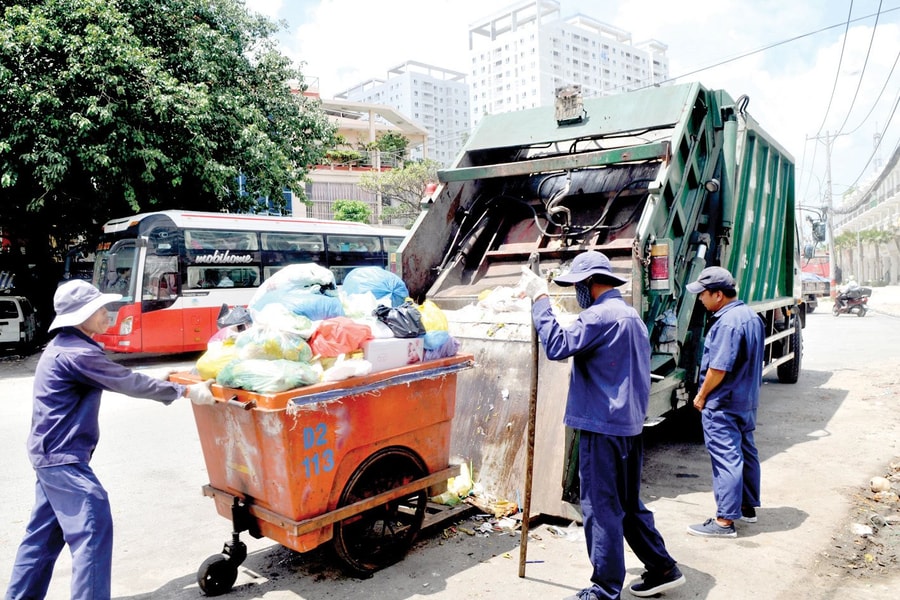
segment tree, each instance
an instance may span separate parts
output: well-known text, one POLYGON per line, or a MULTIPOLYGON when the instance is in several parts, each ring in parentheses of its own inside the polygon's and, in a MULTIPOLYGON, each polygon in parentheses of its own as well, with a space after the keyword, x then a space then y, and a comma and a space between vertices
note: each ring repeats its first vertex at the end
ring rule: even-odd
POLYGON ((406 162, 402 167, 379 173, 373 172, 365 175, 360 179, 359 187, 367 191, 381 194, 383 203, 382 220, 407 225, 411 223, 418 215, 421 209, 420 204, 423 197, 426 184, 437 181, 437 163, 431 160, 406 162))
POLYGON ((82 234, 93 235, 107 219, 143 211, 176 208, 241 211, 252 210, 263 195, 282 205, 284 187, 303 197, 305 175, 333 144, 334 128, 316 103, 289 90, 288 81, 297 80, 302 88, 303 77, 276 48, 273 36, 279 28, 265 17, 249 13, 240 0, 19 0, 4 7, 0 31, 0 218, 24 226, 46 248, 46 233, 64 241, 82 234))
POLYGON ((341 221, 348 221, 364 223, 368 223, 373 212, 366 203, 358 200, 338 199, 333 204, 333 219, 341 221))

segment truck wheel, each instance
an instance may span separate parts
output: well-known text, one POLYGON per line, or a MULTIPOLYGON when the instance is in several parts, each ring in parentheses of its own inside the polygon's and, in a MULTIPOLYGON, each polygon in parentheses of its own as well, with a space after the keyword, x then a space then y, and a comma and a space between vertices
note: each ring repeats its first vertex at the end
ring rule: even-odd
POLYGON ((796 383, 799 377, 802 359, 802 331, 800 321, 794 318, 794 330, 791 335, 787 338, 787 352, 794 351, 794 357, 789 361, 778 366, 777 369, 778 378, 781 383, 796 383))
POLYGON ((815 311, 817 304, 807 303, 807 307, 806 310, 807 314, 812 313, 815 311))

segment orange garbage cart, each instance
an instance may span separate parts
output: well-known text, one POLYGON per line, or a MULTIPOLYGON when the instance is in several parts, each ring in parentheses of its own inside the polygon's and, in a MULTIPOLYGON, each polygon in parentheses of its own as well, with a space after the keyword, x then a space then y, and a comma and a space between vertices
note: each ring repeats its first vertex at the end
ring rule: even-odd
MULTIPOLYGON (((270 395, 212 385, 217 404, 208 406, 192 405, 209 479, 202 492, 215 501, 217 512, 233 522, 232 537, 220 553, 209 557, 198 570, 198 583, 206 595, 218 595, 232 589, 239 565, 246 557, 246 547, 238 536, 244 531, 257 538, 267 537, 301 553, 330 541, 337 556, 351 574, 364 576, 400 560, 411 546, 423 522, 428 497, 442 491, 441 485, 460 471, 449 463, 451 424, 455 410, 457 372, 474 366, 472 355, 456 355, 332 383, 322 383, 270 395)), ((175 372, 170 379, 187 385, 199 380, 197 375, 175 372)))

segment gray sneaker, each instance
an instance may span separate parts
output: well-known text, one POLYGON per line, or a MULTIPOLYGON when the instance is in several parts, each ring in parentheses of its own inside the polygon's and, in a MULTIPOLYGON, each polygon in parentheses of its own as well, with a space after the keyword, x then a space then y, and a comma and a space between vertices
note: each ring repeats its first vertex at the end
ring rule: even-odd
POLYGON ((687 531, 689 534, 702 537, 711 537, 734 538, 737 536, 735 526, 732 524, 726 527, 719 525, 715 518, 711 518, 702 523, 688 526, 687 531))

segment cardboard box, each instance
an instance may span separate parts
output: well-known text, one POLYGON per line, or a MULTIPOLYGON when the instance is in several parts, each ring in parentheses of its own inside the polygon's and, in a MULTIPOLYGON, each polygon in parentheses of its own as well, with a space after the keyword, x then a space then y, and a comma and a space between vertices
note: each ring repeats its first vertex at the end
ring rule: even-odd
POLYGON ((422 362, 424 354, 424 338, 418 338, 382 338, 369 340, 363 343, 363 349, 364 359, 373 364, 373 371, 380 371, 422 362))

